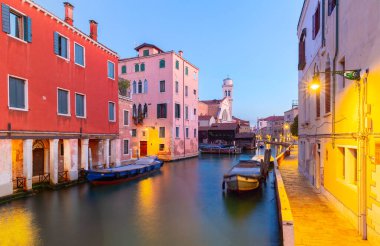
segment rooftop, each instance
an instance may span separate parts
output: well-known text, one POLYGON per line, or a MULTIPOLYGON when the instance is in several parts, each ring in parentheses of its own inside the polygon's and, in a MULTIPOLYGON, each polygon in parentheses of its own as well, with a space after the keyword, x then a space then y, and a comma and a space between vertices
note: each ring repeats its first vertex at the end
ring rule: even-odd
POLYGON ((135 48, 136 51, 138 51, 143 48, 146 48, 147 47, 156 49, 161 53, 165 52, 156 46, 152 44, 146 43, 144 43, 140 45, 135 48))

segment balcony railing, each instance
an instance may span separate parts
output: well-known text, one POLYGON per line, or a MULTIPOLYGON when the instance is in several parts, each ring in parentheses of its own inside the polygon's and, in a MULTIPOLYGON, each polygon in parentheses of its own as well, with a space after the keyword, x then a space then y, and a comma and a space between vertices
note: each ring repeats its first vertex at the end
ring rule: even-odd
POLYGON ((68 171, 61 171, 63 172, 58 172, 58 183, 67 182, 68 180, 68 171))

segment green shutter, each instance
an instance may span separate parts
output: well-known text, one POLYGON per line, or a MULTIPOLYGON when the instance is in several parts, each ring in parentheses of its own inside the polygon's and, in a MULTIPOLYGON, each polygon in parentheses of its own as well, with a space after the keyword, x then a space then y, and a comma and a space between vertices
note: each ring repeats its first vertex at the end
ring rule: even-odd
POLYGON ((135 64, 135 72, 139 72, 139 64, 135 64))
POLYGON ((24 37, 25 41, 31 43, 32 41, 32 32, 31 30, 32 22, 31 18, 30 18, 26 16, 24 16, 24 37))
POLYGON ((177 70, 178 68, 179 70, 179 62, 180 61, 176 60, 176 66, 175 64, 177 70))
POLYGON ((123 65, 122 68, 122 74, 126 74, 127 73, 127 69, 125 65, 123 65))
POLYGON ((3 32, 10 34, 10 10, 9 6, 3 3, 2 4, 2 28, 3 32))
POLYGON ((143 62, 141 65, 141 71, 145 71, 145 64, 143 62))

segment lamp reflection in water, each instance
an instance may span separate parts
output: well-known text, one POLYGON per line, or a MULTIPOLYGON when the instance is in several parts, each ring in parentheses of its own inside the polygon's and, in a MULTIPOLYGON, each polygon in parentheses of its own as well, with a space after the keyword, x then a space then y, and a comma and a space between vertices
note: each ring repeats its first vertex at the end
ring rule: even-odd
POLYGON ((5 207, 0 209, 0 245, 41 245, 41 242, 39 238, 37 226, 33 224, 33 218, 32 214, 28 211, 22 208, 9 208, 5 207))

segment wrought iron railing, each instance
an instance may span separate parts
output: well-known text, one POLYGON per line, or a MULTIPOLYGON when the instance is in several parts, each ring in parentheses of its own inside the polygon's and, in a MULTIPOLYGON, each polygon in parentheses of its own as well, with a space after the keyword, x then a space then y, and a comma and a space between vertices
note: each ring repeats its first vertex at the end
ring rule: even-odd
POLYGON ((48 173, 42 173, 44 174, 40 174, 39 177, 39 183, 49 183, 50 181, 50 174, 48 173))
POLYGON ((19 188, 20 188, 25 190, 26 188, 26 178, 24 177, 16 177, 16 187, 19 188))
POLYGON ((58 183, 67 182, 68 180, 68 171, 60 171, 62 172, 58 172, 58 183))

